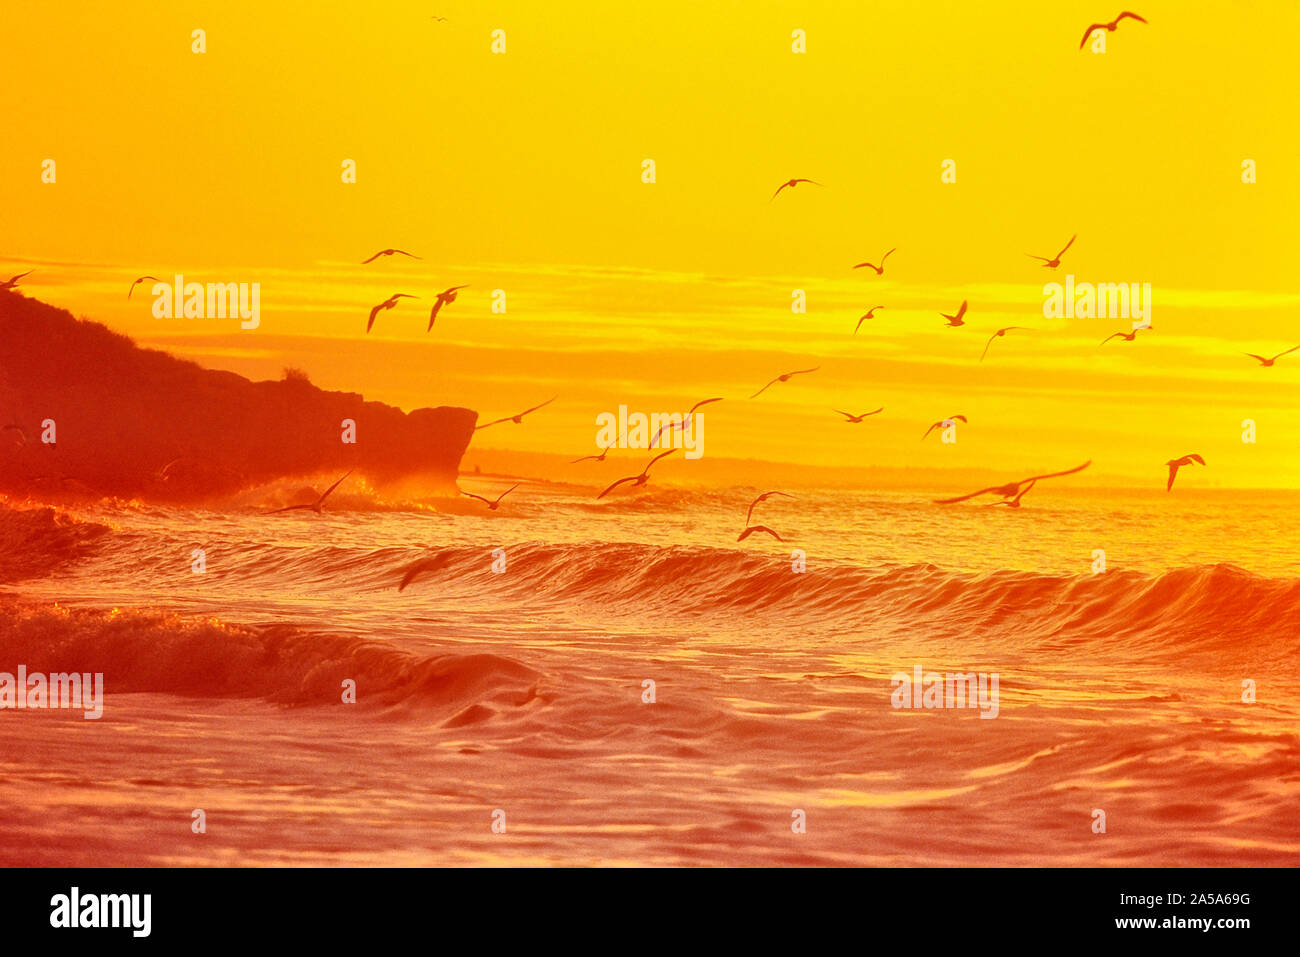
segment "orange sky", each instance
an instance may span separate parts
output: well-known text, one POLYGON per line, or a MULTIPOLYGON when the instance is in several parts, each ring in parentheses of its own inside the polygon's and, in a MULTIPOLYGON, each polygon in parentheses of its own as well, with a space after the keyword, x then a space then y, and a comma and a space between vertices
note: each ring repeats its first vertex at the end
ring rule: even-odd
POLYGON ((0 47, 9 92, 0 170, 0 267, 35 268, 25 292, 202 363, 263 379, 300 366, 318 383, 404 406, 465 404, 491 419, 561 396, 534 419, 478 434, 474 446, 575 457, 593 450, 598 412, 683 410, 705 396, 728 396, 707 414, 705 457, 871 468, 1035 470, 1095 460, 1094 480, 1163 484, 1164 460, 1196 450, 1210 460, 1203 485, 1300 486, 1300 352, 1265 370, 1241 353, 1272 354, 1296 344, 1300 145, 1292 116, 1300 4, 1238 3, 1221 23, 1219 3, 1142 3, 1149 25, 1123 23, 1102 55, 1077 50, 1084 26, 1115 11, 1085 3, 800 3, 388 3, 374 10, 337 2, 289 10, 261 3, 55 4, 9 2, 0 47), (255 331, 221 320, 154 320, 146 288, 125 300, 131 278, 143 274, 262 284, 262 323, 255 331), (1043 318, 1042 283, 1069 273, 1079 281, 1152 283, 1155 328, 1132 343, 1098 343, 1127 321, 1043 318), (956 412, 971 418, 954 446, 918 440, 927 423, 956 412), (471 283, 426 334, 429 301, 439 288, 471 283), (384 313, 366 336, 369 306, 400 290, 425 297, 384 313), (830 410, 883 407, 887 411, 864 426, 844 426, 830 410), (816 365, 821 372, 746 398, 779 372, 816 365), (1079 237, 1055 275, 1025 255, 1055 253, 1073 233, 1079 237), (849 268, 897 246, 883 277, 849 268), (970 300, 966 327, 947 330, 938 315, 970 300), (986 362, 976 361, 990 333, 1008 324, 1030 327, 995 341, 986 362), (388 245, 424 258, 358 263, 388 245), (780 182, 796 175, 825 183, 770 196, 780 182), (856 317, 876 303, 886 307, 854 337, 856 317), (808 314, 790 312, 794 288, 807 290, 808 314), (357 184, 339 181, 344 158, 357 161, 357 184), (956 160, 957 183, 940 183, 940 163, 956 160), (791 53, 792 30, 806 30, 807 54, 791 53), (507 313, 490 311, 491 290, 506 290, 507 313), (1242 419, 1257 422, 1258 443, 1241 442, 1242 419), (1258 163, 1258 183, 1242 184, 1241 162, 1258 163), (191 52, 192 29, 206 30, 207 53, 191 52), (57 183, 40 182, 44 159, 57 161, 57 183), (643 159, 656 160, 657 183, 641 182, 643 159), (491 53, 492 29, 505 30, 506 53, 491 53))

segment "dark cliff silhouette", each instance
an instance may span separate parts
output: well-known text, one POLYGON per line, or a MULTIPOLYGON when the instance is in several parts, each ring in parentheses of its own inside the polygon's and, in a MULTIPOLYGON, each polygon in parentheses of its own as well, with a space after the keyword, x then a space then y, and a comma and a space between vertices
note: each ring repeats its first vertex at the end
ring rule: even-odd
POLYGON ((231 372, 209 370, 159 351, 141 348, 126 336, 15 292, 0 292, 0 492, 49 491, 185 500, 233 491, 276 478, 355 469, 376 482, 421 477, 452 485, 476 424, 477 412, 455 407, 421 408, 408 413, 357 394, 321 390, 299 375, 287 375, 283 381, 254 382, 231 372), (356 444, 342 442, 344 419, 356 421, 356 444), (55 421, 55 444, 42 443, 43 420, 55 421))

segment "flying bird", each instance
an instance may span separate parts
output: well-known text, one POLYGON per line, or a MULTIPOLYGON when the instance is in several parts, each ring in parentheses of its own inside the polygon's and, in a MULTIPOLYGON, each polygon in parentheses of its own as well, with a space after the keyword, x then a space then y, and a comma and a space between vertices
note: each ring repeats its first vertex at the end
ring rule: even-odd
POLYGON ((1137 14, 1127 11, 1123 11, 1113 20, 1108 23, 1095 23, 1089 26, 1084 35, 1079 47, 1081 51, 1094 31, 1101 29, 1105 29, 1109 32, 1114 32, 1122 20, 1128 18, 1147 24, 1149 22, 1137 14))
POLYGON ((771 199, 774 200, 781 191, 788 187, 792 188, 801 183, 808 183, 815 185, 821 186, 824 185, 807 178, 794 178, 782 183, 774 193, 771 199))
POLYGON ((996 331, 989 339, 979 361, 982 362, 994 340, 999 337, 1005 336, 1007 332, 1015 330, 1022 330, 1027 327, 1006 327, 996 331))
POLYGON ((963 415, 952 415, 945 419, 934 423, 926 430, 922 437, 923 441, 935 428, 944 428, 952 424, 954 420, 958 420, 965 424, 969 424, 967 418, 963 415))
POLYGON ((756 398, 772 385, 778 382, 786 382, 795 375, 801 374, 805 374, 817 371, 821 367, 814 367, 810 369, 798 370, 785 374, 779 376, 772 380, 750 397, 751 399, 756 398))
POLYGON ((967 310, 967 301, 963 300, 956 314, 950 315, 941 313, 941 316, 946 319, 948 327, 955 327, 964 325, 963 318, 967 310))
POLYGON ((466 288, 468 284, 457 286, 453 286, 438 294, 434 305, 431 311, 429 323, 426 332, 431 330, 437 315, 442 307, 455 301, 457 297, 457 290, 466 288))
POLYGON ((372 308, 370 312, 366 330, 367 334, 371 331, 377 315, 382 310, 388 310, 393 308, 397 305, 400 298, 410 298, 417 299, 420 297, 407 294, 396 294, 372 308))
POLYGON ((1289 353, 1300 349, 1300 345, 1297 345, 1270 358, 1266 358, 1255 354, 1244 354, 1255 359, 1264 367, 1272 367, 1278 358, 1289 353))
POLYGON ((400 254, 415 259, 419 260, 423 258, 400 249, 389 248, 381 250, 362 262, 362 264, 367 264, 382 256, 391 256, 395 254, 400 254))
POLYGON ((855 269, 867 267, 873 269, 877 275, 883 275, 885 259, 897 249, 892 248, 882 256, 880 264, 876 265, 869 262, 865 262, 857 264, 853 267, 855 269))
POLYGON ((558 395, 542 403, 529 409, 515 415, 495 420, 486 424, 475 426, 475 430, 486 428, 492 425, 508 422, 512 422, 516 424, 522 424, 523 417, 544 407, 555 401, 558 395))
POLYGON ((866 417, 876 414, 883 411, 883 407, 876 410, 858 415, 854 415, 844 411, 835 409, 834 411, 846 417, 846 423, 862 423, 866 417))
POLYGON ((1176 476, 1180 467, 1185 466, 1189 466, 1194 463, 1198 463, 1203 466, 1207 464, 1200 455, 1192 453, 1184 456, 1178 459, 1172 459, 1164 463, 1168 466, 1167 491, 1171 490, 1176 476))
POLYGON ((988 503, 989 507, 1004 505, 1013 508, 1021 508, 1020 502, 1023 497, 1034 485, 1037 480, 1029 480, 1029 482, 1015 494, 1014 498, 988 503))
POLYGON ((518 483, 504 492, 493 501, 481 496, 471 493, 462 491, 462 495, 479 500, 488 505, 489 510, 493 511, 497 510, 502 500, 508 494, 518 488, 518 483))
POLYGON ((785 541, 781 536, 770 528, 764 525, 758 525, 754 526, 747 526, 738 537, 737 541, 742 542, 751 535, 757 533, 766 533, 771 535, 778 541, 785 541))
POLYGON ((612 445, 604 448, 599 455, 587 455, 571 461, 569 464, 576 464, 587 460, 604 461, 608 453, 613 446, 612 445))
POLYGON ((793 499, 796 497, 781 491, 767 491, 755 498, 748 508, 746 520, 746 524, 748 527, 754 508, 759 504, 765 501, 772 496, 777 495, 793 499))
POLYGON ((131 298, 134 288, 139 284, 146 280, 152 280, 155 282, 160 282, 161 280, 151 275, 147 275, 138 278, 132 283, 128 293, 128 299, 131 298))
POLYGON ((650 461, 639 475, 620 479, 609 486, 596 497, 600 499, 624 483, 631 482, 636 486, 644 486, 648 481, 648 472, 651 466, 661 459, 674 453, 677 449, 671 449, 659 454, 650 461))
POLYGON ((1137 332, 1149 329, 1151 326, 1139 326, 1128 332, 1119 332, 1115 333, 1103 340, 1100 344, 1103 345, 1117 337, 1130 342, 1134 341, 1137 332))
POLYGON ((965 495, 934 501, 938 504, 949 504, 962 501, 991 492, 1006 499, 1018 498, 1022 493, 1020 487, 1032 484, 1039 480, 1071 474, 1081 471, 1090 465, 1090 459, 1080 466, 1067 470, 1039 475, 998 486, 989 487, 965 495))
POLYGON ((859 319, 854 331, 855 336, 864 321, 874 318, 875 311, 884 307, 880 305, 872 307, 859 319))
POLYGON ((1049 258, 1038 256, 1031 254, 1025 254, 1032 258, 1042 260, 1043 267, 1055 269, 1061 264, 1061 258, 1077 238, 1075 233, 1063 248, 1053 258, 1049 258))
POLYGON ((351 474, 353 469, 348 472, 329 487, 314 503, 295 505, 273 510, 266 514, 273 514, 285 512, 293 510, 311 510, 318 514, 322 513, 324 503, 326 499, 334 490, 339 484, 351 474))
POLYGON ((702 406, 719 401, 722 401, 723 397, 716 397, 697 402, 688 412, 683 418, 677 421, 672 421, 661 426, 659 430, 651 440, 649 447, 654 448, 658 439, 665 430, 671 432, 678 429, 684 429, 686 424, 686 420, 696 412, 702 406))
POLYGON ((29 270, 14 276, 0 284, 0 290, 11 290, 17 287, 18 281, 26 276, 31 274, 34 270, 29 270))

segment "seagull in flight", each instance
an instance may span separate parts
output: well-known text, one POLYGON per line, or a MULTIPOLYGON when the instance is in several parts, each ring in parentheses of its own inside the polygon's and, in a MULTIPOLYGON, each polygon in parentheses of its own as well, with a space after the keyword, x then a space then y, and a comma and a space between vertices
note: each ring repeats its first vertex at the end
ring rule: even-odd
POLYGON ((979 361, 982 362, 986 355, 993 341, 999 337, 1005 336, 1007 332, 1015 330, 1022 330, 1027 327, 1006 327, 996 331, 989 339, 979 361))
POLYGON ((155 282, 160 282, 161 280, 154 276, 150 275, 146 275, 136 279, 132 284, 128 292, 128 299, 130 299, 135 287, 146 280, 152 280, 155 282))
POLYGON ((929 427, 923 435, 922 439, 926 438, 934 430, 938 428, 945 428, 953 423, 954 420, 958 420, 965 424, 969 424, 967 418, 963 415, 952 415, 945 419, 934 423, 929 427))
POLYGON ((518 483, 504 492, 493 501, 481 496, 471 493, 462 491, 462 495, 479 500, 487 504, 488 508, 493 511, 497 510, 502 500, 508 494, 518 488, 518 483))
POLYGON ((1029 482, 1015 494, 1014 498, 988 503, 989 507, 1004 505, 1013 508, 1021 508, 1020 502, 1024 495, 1034 486, 1036 479, 1027 481, 1029 482))
POLYGON ((29 270, 14 276, 0 284, 0 290, 11 290, 17 287, 18 281, 26 276, 31 274, 34 270, 29 270))
POLYGON ((466 288, 468 284, 453 286, 438 294, 430 315, 429 324, 425 332, 431 331, 433 325, 437 315, 442 307, 455 301, 457 297, 457 291, 461 289, 466 288))
POLYGON ((854 331, 854 335, 856 335, 862 324, 866 320, 874 318, 875 311, 885 307, 878 305, 870 308, 867 313, 860 317, 854 331))
POLYGON ((1255 359, 1264 367, 1269 367, 1273 366, 1278 358, 1296 350, 1300 348, 1299 344, 1270 358, 1266 358, 1255 354, 1244 354, 1255 359))
POLYGON ((383 302, 373 307, 370 312, 366 330, 367 334, 371 331, 377 315, 382 310, 388 310, 393 308, 397 305, 400 298, 410 298, 417 299, 420 297, 401 293, 392 296, 383 302))
POLYGON ((957 327, 965 324, 963 318, 967 310, 967 301, 963 300, 956 314, 950 315, 941 313, 941 316, 946 319, 948 327, 957 327))
POLYGON ((858 423, 862 423, 866 417, 883 412, 883 407, 882 407, 870 412, 866 412, 859 415, 854 415, 844 411, 835 409, 834 411, 846 417, 846 422, 851 424, 858 423))
POLYGON ((1094 31, 1101 29, 1105 29, 1109 32, 1114 32, 1121 21, 1127 18, 1130 18, 1145 24, 1149 23, 1146 19, 1134 13, 1127 11, 1123 11, 1113 20, 1108 23, 1095 23, 1089 26, 1084 35, 1079 47, 1081 51, 1094 31))
POLYGON ((651 440, 648 448, 654 448, 658 439, 665 430, 671 432, 678 429, 685 429, 686 421, 702 406, 719 401, 722 401, 723 397, 716 397, 697 402, 681 420, 677 421, 672 421, 661 426, 659 430, 651 440))
POLYGON ((824 185, 807 178, 793 178, 781 184, 773 195, 770 201, 774 200, 781 191, 788 187, 792 188, 796 186, 800 183, 808 183, 815 185, 821 186, 824 185))
POLYGON ((785 541, 779 534, 770 528, 764 525, 758 525, 754 526, 747 526, 737 538, 737 542, 742 542, 751 535, 757 533, 766 533, 771 535, 778 541, 785 541))
POLYGON ((322 513, 323 505, 326 499, 334 490, 339 484, 351 474, 353 469, 348 472, 334 483, 313 503, 307 504, 295 505, 273 510, 266 514, 273 514, 296 510, 311 510, 318 514, 322 513))
POLYGON ((857 264, 853 267, 855 269, 867 267, 873 269, 877 275, 883 275, 885 261, 889 255, 896 251, 896 247, 888 251, 881 257, 881 261, 879 265, 873 264, 869 262, 865 262, 857 264))
POLYGON ((571 461, 569 464, 576 464, 587 460, 600 461, 604 461, 608 453, 613 446, 612 445, 604 448, 599 455, 587 455, 571 461))
POLYGON ((1045 268, 1057 269, 1061 262, 1061 258, 1077 238, 1075 233, 1063 248, 1053 258, 1049 258, 1028 254, 1029 258, 1033 258, 1041 260, 1045 268))
POLYGON ((751 399, 756 398, 773 385, 779 382, 786 382, 795 375, 801 374, 805 374, 817 371, 821 367, 813 367, 813 368, 802 370, 797 370, 790 373, 783 374, 772 380, 750 397, 751 399))
POLYGON ((746 521, 746 526, 748 526, 751 519, 754 508, 759 504, 765 501, 772 496, 782 496, 795 500, 795 496, 789 494, 781 491, 768 491, 759 495, 750 505, 747 512, 746 521))
POLYGON ((492 425, 508 422, 512 422, 516 424, 522 424, 523 417, 544 407, 555 401, 558 395, 542 403, 529 409, 515 415, 495 420, 485 424, 475 426, 475 430, 486 428, 492 425))
POLYGON ((1200 455, 1192 453, 1184 456, 1178 459, 1172 459, 1164 463, 1168 466, 1167 491, 1171 490, 1176 476, 1180 467, 1187 466, 1197 463, 1203 466, 1206 465, 1205 461, 1200 455))
POLYGON ((644 486, 648 481, 648 472, 651 466, 661 459, 674 453, 677 449, 670 449, 654 457, 645 467, 639 475, 620 479, 609 486, 597 496, 598 501, 623 483, 631 482, 636 486, 644 486))
POLYGON ((362 264, 367 264, 377 259, 382 256, 391 256, 395 254, 400 254, 415 259, 419 260, 423 258, 400 249, 389 248, 381 250, 362 262, 362 264))
POLYGON ((1128 332, 1119 332, 1115 333, 1103 340, 1100 344, 1103 345, 1115 338, 1119 338, 1131 342, 1135 340, 1136 332, 1150 329, 1149 325, 1136 327, 1128 332))
POLYGON ((1077 467, 1067 470, 1039 475, 998 486, 988 487, 962 496, 934 501, 939 504, 949 504, 962 501, 988 493, 993 493, 1005 499, 1018 498, 1022 493, 1020 487, 1034 483, 1039 480, 1071 474, 1081 471, 1090 465, 1090 460, 1077 467))

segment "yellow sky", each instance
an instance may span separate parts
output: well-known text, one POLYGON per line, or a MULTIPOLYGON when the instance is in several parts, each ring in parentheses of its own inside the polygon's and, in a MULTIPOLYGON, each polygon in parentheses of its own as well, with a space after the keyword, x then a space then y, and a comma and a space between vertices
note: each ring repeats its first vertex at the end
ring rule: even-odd
POLYGON ((575 457, 591 450, 600 411, 682 411, 701 397, 728 396, 708 413, 705 456, 856 467, 1034 469, 1093 459, 1100 475, 1162 483, 1164 459, 1199 450, 1210 462, 1205 485, 1300 486, 1300 353, 1264 370, 1240 353, 1274 353, 1297 343, 1300 143, 1293 117, 1300 5, 1286 1, 1222 4, 1144 1, 1099 55, 1077 49, 1085 26, 1118 11, 1090 2, 1026 3, 499 3, 271 4, 9 3, 0 48, 8 96, 0 163, 0 266, 34 267, 26 292, 203 363, 264 379, 297 365, 319 384, 402 405, 465 404, 492 418, 561 396, 527 425, 481 432, 474 445, 575 457), (223 320, 155 320, 143 288, 127 303, 129 279, 143 273, 262 284, 262 325, 251 332, 223 320), (1097 344, 1127 321, 1042 318, 1042 284, 1070 273, 1079 281, 1152 283, 1155 329, 1132 343, 1097 344), (972 419, 954 446, 918 441, 927 423, 956 412, 972 419), (471 283, 426 335, 429 300, 439 288, 471 283), (383 314, 367 337, 369 306, 399 290, 425 297, 383 314), (745 399, 778 373, 817 364, 821 372, 745 399), (1075 232, 1079 237, 1055 275, 1024 254, 1053 254, 1075 232), (842 426, 830 408, 861 410, 887 408, 866 426, 842 426), (883 278, 848 268, 897 246, 883 278), (389 245, 416 251, 424 260, 358 262, 389 245), (1030 327, 995 342, 986 363, 976 361, 990 333, 1008 324, 1030 327), (947 330, 938 315, 970 300, 966 327, 947 330), (780 182, 796 175, 824 183, 769 196, 780 182), (854 337, 856 317, 876 303, 886 307, 854 337), (794 288, 807 290, 808 314, 790 312, 794 288), (1242 419, 1257 421, 1258 443, 1240 442, 1242 419), (340 182, 341 162, 357 161, 357 184, 340 182), (507 313, 490 311, 491 290, 506 290, 507 313), (940 182, 942 160, 956 160, 957 183, 940 182), (1258 163, 1258 183, 1242 184, 1241 162, 1258 163), (44 159, 57 161, 57 183, 40 182, 44 159), (807 53, 791 53, 792 30, 806 31, 807 53), (206 30, 207 53, 191 52, 193 29, 206 30), (491 53, 492 29, 505 30, 506 53, 491 53), (657 183, 640 180, 645 158, 656 161, 657 183))

